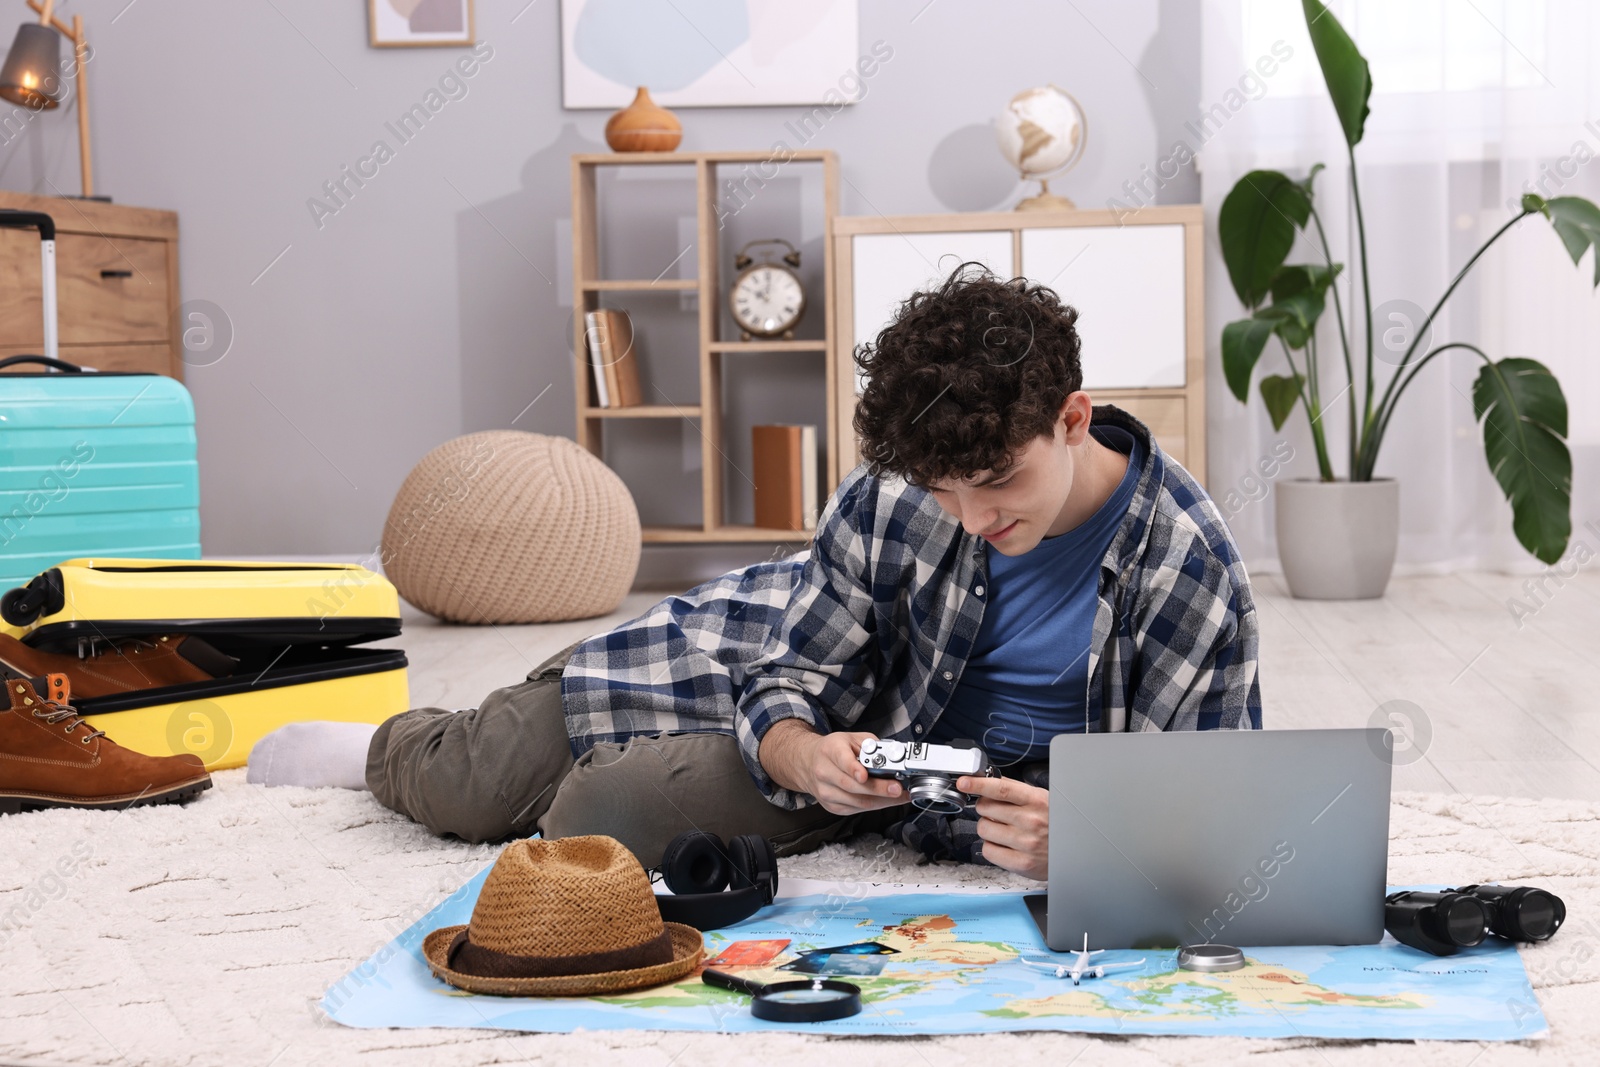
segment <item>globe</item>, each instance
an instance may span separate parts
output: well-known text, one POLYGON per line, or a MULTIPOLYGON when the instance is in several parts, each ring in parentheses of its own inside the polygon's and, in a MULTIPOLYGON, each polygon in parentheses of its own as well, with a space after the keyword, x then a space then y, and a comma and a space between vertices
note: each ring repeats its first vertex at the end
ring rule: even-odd
POLYGON ((1075 206, 1069 199, 1049 193, 1047 178, 1067 171, 1081 159, 1086 143, 1086 120, 1078 103, 1069 93, 1052 84, 1025 90, 1016 94, 994 122, 998 145, 1003 155, 1025 180, 1041 181, 1041 194, 1018 203, 1017 210, 1072 210, 1075 206))

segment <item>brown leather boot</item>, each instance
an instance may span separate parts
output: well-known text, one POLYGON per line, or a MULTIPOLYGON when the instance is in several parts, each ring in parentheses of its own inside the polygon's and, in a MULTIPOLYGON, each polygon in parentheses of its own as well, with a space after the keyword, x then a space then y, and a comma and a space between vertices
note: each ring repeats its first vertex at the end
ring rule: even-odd
POLYGON ((0 634, 0 665, 21 675, 42 677, 51 673, 63 673, 69 677, 72 695, 84 700, 130 692, 211 680, 219 674, 226 674, 238 663, 194 636, 168 635, 94 642, 94 653, 86 656, 40 651, 8 635, 0 634))
POLYGON ((120 808, 191 799, 213 784, 200 758, 191 754, 151 757, 121 747, 79 717, 67 701, 69 682, 58 673, 45 680, 13 677, 3 679, 10 706, 0 714, 0 815, 50 807, 120 808), (55 699, 40 696, 41 687, 55 699))

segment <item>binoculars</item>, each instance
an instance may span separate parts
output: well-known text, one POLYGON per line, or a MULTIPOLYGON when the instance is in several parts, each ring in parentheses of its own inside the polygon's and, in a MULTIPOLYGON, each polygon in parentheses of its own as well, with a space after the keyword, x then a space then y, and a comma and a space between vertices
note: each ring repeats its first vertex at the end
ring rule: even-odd
POLYGON ((1473 885, 1438 892, 1402 891, 1385 897, 1385 929, 1401 943, 1441 957, 1482 943, 1489 933, 1514 942, 1538 942, 1550 939, 1566 919, 1566 907, 1560 898, 1545 890, 1529 886, 1473 885))

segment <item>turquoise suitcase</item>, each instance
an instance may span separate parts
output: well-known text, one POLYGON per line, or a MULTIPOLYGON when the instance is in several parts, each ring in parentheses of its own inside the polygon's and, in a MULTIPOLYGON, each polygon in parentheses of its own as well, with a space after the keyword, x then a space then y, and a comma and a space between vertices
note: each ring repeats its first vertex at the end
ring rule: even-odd
POLYGON ((61 361, 58 356, 54 222, 48 214, 0 210, 0 227, 36 229, 40 235, 45 355, 0 359, 0 437, 0 590, 19 586, 64 560, 83 557, 200 558, 197 463, 193 400, 176 379, 154 374, 102 373, 61 361))
MULTIPOLYGON (((43 373, 0 373, 0 590, 19 586, 66 559, 115 557, 199 559, 198 473, 193 401, 182 383, 163 375, 95 372, 73 368, 43 373)), ((39 357, 15 357, 0 361, 1 369, 20 360, 35 361, 39 357)))

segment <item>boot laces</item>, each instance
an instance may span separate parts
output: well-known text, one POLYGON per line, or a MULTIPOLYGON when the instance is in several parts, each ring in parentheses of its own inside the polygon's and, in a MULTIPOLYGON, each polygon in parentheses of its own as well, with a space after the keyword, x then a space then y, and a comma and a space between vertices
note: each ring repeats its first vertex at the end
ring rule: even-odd
MULTIPOLYGON (((64 724, 64 730, 70 733, 79 725, 90 726, 70 705, 64 705, 43 699, 42 706, 33 710, 32 715, 51 725, 64 724)), ((106 736, 105 731, 91 728, 91 732, 82 740, 86 743, 94 738, 106 736)))

